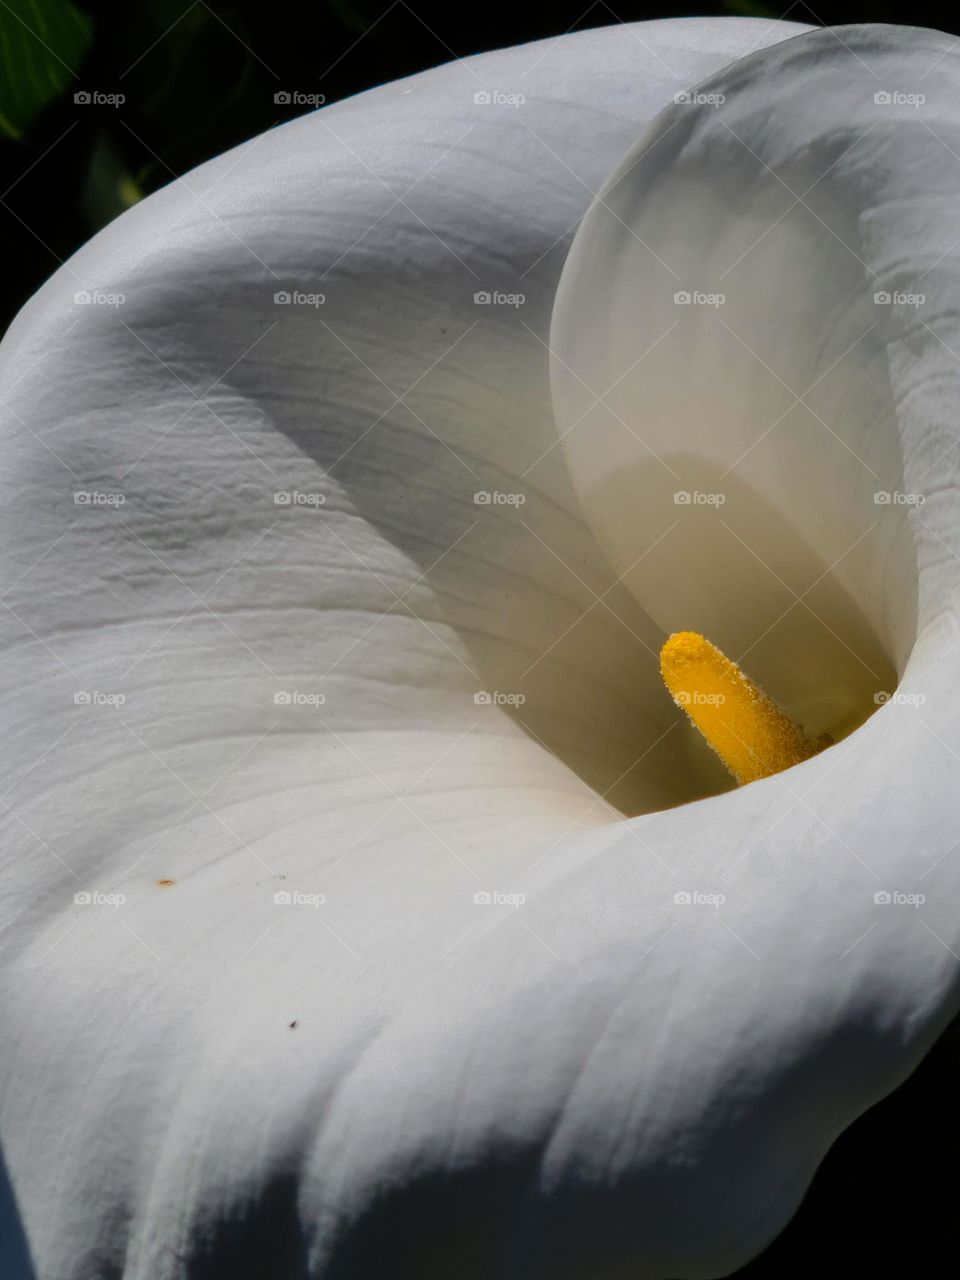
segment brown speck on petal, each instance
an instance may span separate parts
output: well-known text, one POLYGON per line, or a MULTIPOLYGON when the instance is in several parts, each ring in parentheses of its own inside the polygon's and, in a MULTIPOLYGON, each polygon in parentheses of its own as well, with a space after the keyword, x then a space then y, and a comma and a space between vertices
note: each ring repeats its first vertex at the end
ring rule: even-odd
POLYGON ((156 881, 157 887, 171 887, 175 885, 176 881, 170 878, 163 878, 156 881))

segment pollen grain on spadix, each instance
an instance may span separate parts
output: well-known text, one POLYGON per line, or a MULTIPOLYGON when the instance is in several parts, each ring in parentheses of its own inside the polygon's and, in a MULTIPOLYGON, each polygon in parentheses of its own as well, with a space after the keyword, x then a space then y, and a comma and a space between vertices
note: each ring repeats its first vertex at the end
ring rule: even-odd
POLYGON ((695 632, 688 631, 671 634, 662 647, 660 657, 661 675, 675 703, 682 708, 739 785, 755 781, 789 768, 818 753, 830 741, 827 737, 812 741, 800 726, 786 715, 740 668, 707 639, 695 632))

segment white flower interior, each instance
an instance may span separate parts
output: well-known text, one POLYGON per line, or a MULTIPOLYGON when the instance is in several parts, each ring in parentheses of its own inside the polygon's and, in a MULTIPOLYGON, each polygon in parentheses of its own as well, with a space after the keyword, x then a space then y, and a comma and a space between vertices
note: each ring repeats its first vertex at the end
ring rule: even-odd
MULTIPOLYGON (((736 660, 809 731, 843 737, 875 711, 898 683, 917 634, 917 560, 906 512, 925 500, 906 486, 896 402, 887 367, 889 289, 863 260, 861 213, 845 182, 830 179, 823 149, 788 154, 774 172, 740 139, 735 92, 722 103, 685 101, 670 108, 612 175, 584 220, 564 271, 552 325, 554 404, 572 475, 589 522, 632 593, 664 631, 700 630, 736 660)), ((717 774, 702 774, 703 790, 715 789, 717 774)), ((705 759, 691 739, 692 759, 705 759)))

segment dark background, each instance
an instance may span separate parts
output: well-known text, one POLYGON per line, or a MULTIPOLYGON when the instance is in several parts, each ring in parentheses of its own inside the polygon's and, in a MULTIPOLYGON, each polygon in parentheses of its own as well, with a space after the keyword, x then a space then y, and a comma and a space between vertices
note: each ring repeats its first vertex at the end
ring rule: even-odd
MULTIPOLYGON (((88 0, 74 9, 67 0, 0 0, 0 221, 4 250, 0 294, 0 333, 30 294, 91 234, 138 199, 206 159, 303 111, 273 101, 280 89, 323 94, 328 102, 459 56, 580 29, 642 19, 697 14, 749 14, 827 25, 869 21, 909 23, 960 32, 960 14, 929 4, 857 2, 770 6, 749 0, 642 3, 557 0, 543 7, 491 0, 465 5, 399 0, 252 0, 223 4, 201 0, 130 0, 121 8, 88 0), (123 108, 74 102, 75 92, 124 93, 123 108)), ((960 1146, 960 1034, 953 1030, 903 1088, 861 1119, 836 1142, 797 1217, 766 1253, 738 1275, 745 1280, 817 1275, 937 1277, 955 1273, 960 1250, 960 1222, 952 1165, 960 1146)))
MULTIPOLYGON (((274 104, 278 89, 323 93, 328 102, 460 56, 584 28, 657 17, 729 13, 782 17, 818 25, 881 20, 943 27, 948 10, 929 4, 868 0, 864 2, 768 5, 757 0, 616 1, 554 0, 550 5, 498 0, 453 5, 429 0, 241 0, 126 0, 121 5, 79 0, 0 0, 0 226, 5 252, 0 297, 0 331, 43 280, 90 235, 136 199, 213 156, 305 109, 274 104), (73 102, 76 91, 125 94, 123 108, 73 102)), ((947 30, 960 30, 960 11, 953 11, 947 30)))

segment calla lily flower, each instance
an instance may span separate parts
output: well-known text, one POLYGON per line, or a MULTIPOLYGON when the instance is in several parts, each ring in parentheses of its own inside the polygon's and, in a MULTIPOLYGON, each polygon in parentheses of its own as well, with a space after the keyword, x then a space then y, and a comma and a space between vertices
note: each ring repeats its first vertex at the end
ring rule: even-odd
POLYGON ((829 29, 733 19, 659 22, 595 31, 458 62, 315 112, 201 167, 127 212, 61 268, 14 322, 0 353, 4 449, 4 871, 0 963, 3 1276, 40 1278, 269 1276, 702 1277, 725 1274, 760 1251, 790 1218, 834 1137, 908 1075, 956 1011, 960 938, 954 793, 960 759, 956 363, 960 349, 960 127, 956 41, 932 32, 880 27, 829 29), (666 633, 691 628, 710 638, 804 726, 835 744, 776 775, 735 789, 662 688, 656 658, 666 633))

